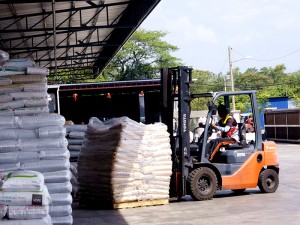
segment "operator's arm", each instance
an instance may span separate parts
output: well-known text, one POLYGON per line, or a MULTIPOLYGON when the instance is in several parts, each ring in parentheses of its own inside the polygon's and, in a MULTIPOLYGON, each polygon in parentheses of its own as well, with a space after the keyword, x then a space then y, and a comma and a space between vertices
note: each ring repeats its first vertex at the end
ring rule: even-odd
POLYGON ((226 125, 224 126, 226 127, 219 126, 218 122, 215 126, 215 124, 211 124, 212 128, 218 130, 216 131, 227 132, 231 129, 232 125, 233 127, 234 120, 233 118, 229 118, 227 121, 226 125))

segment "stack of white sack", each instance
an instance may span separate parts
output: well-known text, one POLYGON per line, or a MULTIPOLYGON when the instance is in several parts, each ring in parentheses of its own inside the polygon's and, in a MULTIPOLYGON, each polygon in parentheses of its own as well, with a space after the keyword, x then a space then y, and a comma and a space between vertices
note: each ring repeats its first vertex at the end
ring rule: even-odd
POLYGON ((52 221, 49 214, 49 210, 51 199, 47 188, 44 183, 44 178, 42 174, 38 172, 34 171, 25 170, 23 171, 19 171, 11 172, 4 174, 2 179, 0 182, 0 213, 1 225, 52 225, 52 221))
POLYGON ((71 203, 72 205, 72 186, 70 181, 71 177, 70 166, 70 154, 67 148, 66 129, 64 128, 65 120, 63 116, 56 114, 43 113, 31 116, 0 116, 0 172, 24 170, 29 170, 41 172, 44 175, 45 183, 48 189, 52 202, 49 213, 51 215, 53 224, 73 224, 71 203))
POLYGON ((6 57, 6 59, 4 55, 0 61, 0 115, 28 115, 49 112, 48 104, 49 104, 48 98, 47 87, 47 79, 46 77, 49 73, 48 69, 44 68, 36 67, 34 62, 30 59, 9 59, 6 57))
POLYGON ((75 124, 73 125, 65 125, 67 135, 66 136, 66 137, 68 141, 68 148, 70 152, 70 159, 71 161, 75 161, 77 162, 80 150, 81 150, 82 145, 85 133, 87 129, 87 125, 81 124, 83 125, 75 124))
POLYGON ((78 163, 79 202, 84 205, 100 205, 105 202, 114 204, 119 203, 141 201, 146 200, 169 199, 169 187, 172 170, 171 152, 169 134, 167 131, 167 126, 161 123, 157 123, 148 125, 136 122, 126 117, 121 117, 102 122, 96 118, 91 118, 89 122, 83 145, 79 156, 78 163))

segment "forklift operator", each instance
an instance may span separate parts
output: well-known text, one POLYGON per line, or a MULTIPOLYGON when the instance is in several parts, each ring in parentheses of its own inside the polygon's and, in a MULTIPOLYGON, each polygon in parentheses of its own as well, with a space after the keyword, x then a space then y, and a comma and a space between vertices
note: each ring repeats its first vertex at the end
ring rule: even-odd
POLYGON ((236 120, 229 114, 227 109, 225 105, 219 105, 217 109, 219 117, 221 118, 217 124, 210 124, 211 128, 212 128, 218 131, 218 138, 216 139, 211 140, 206 148, 206 157, 211 160, 216 152, 224 145, 229 144, 231 144, 239 141, 239 137, 238 133, 237 124, 236 120))

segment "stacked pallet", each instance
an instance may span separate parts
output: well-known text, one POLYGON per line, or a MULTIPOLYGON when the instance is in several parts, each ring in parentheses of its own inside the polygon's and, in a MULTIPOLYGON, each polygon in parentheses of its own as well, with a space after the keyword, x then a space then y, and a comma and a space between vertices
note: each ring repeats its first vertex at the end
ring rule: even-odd
POLYGON ((17 171, 4 174, 0 180, 0 217, 2 225, 51 225, 52 223, 51 217, 49 215, 49 207, 51 200, 47 188, 44 184, 44 178, 42 174, 34 171, 17 171))
MULTIPOLYGON (((71 178, 69 156, 69 152, 67 148, 66 131, 64 127, 65 119, 61 115, 45 113, 32 116, 0 116, 0 172, 16 171, 21 170, 28 170, 37 171, 43 174, 45 178, 45 184, 49 191, 52 202, 52 206, 49 211, 55 225, 55 220, 65 220, 72 221, 70 209, 72 202, 71 192, 72 188, 70 181, 71 178), (62 213, 61 206, 68 208, 68 213, 62 213)), ((67 224, 73 224, 71 222, 67 224)))
POLYGON ((115 208, 133 207, 140 206, 162 204, 167 204, 169 197, 169 186, 172 167, 170 143, 169 134, 165 125, 161 123, 146 125, 133 121, 126 117, 122 117, 105 121, 104 123, 95 118, 91 118, 89 122, 84 141, 78 161, 79 201, 80 205, 91 206, 109 206, 115 208))
POLYGON ((0 49, 0 172, 8 172, 24 170, 36 171, 43 174, 46 186, 49 192, 52 202, 49 212, 53 224, 73 224, 72 211, 72 195, 71 197, 72 186, 70 182, 71 177, 70 166, 70 154, 67 148, 66 129, 64 128, 65 118, 56 114, 49 114, 48 104, 47 83, 47 76, 49 72, 46 68, 35 67, 35 63, 28 59, 2 59, 0 49))
POLYGON ((87 125, 81 124, 75 124, 73 125, 65 125, 66 131, 67 132, 66 137, 68 141, 68 148, 70 152, 70 160, 73 161, 77 162, 79 154, 83 141, 85 133, 87 129, 87 125))
POLYGON ((35 67, 34 62, 28 59, 11 59, 3 62, 0 66, 0 115, 28 115, 49 112, 48 104, 47 82, 47 78, 48 70, 40 67, 35 67), (21 73, 27 73, 25 74, 19 74, 21 73))

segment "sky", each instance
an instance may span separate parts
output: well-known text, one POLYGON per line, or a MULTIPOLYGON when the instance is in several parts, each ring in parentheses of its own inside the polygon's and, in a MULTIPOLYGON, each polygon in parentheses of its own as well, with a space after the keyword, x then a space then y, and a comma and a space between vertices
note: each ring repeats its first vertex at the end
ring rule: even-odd
POLYGON ((285 64, 287 73, 295 72, 300 70, 300 0, 183 0, 162 0, 145 20, 140 27, 147 30, 156 30, 168 32, 163 39, 169 43, 178 47, 178 51, 171 54, 182 59, 184 65, 197 69, 210 71, 216 74, 226 74, 229 70, 229 54, 228 47, 232 49, 230 53, 234 68, 238 67, 242 73, 248 68, 255 68, 259 70, 264 67, 274 67, 280 64, 285 64))

